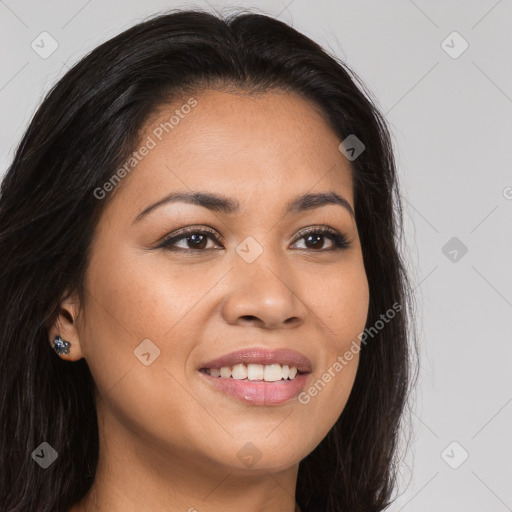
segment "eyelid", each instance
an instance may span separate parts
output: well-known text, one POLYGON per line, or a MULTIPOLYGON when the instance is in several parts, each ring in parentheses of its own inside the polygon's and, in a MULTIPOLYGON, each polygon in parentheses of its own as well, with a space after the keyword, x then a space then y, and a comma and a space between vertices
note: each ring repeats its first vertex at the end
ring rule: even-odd
MULTIPOLYGON (((178 230, 163 238, 157 247, 184 253, 208 252, 213 249, 205 249, 201 250, 177 248, 170 249, 172 241, 186 238, 188 234, 201 233, 207 233, 216 242, 224 242, 224 238, 213 228, 203 225, 192 225, 178 230)), ((330 239, 334 245, 332 248, 316 250, 314 249, 303 249, 304 251, 317 252, 327 252, 350 247, 352 243, 348 237, 342 232, 328 225, 311 225, 300 230, 295 237, 292 245, 309 233, 319 233, 323 236, 333 235, 330 239)))
POLYGON ((335 235, 342 234, 338 232, 340 231, 334 229, 327 225, 314 225, 302 229, 297 233, 296 238, 297 239, 298 239, 311 232, 320 231, 324 231, 332 234, 335 235))
POLYGON ((159 245, 168 243, 174 239, 184 238, 190 233, 205 232, 212 236, 215 240, 222 241, 224 240, 222 236, 213 228, 204 225, 200 225, 194 226, 194 225, 179 229, 167 235, 166 235, 160 240, 159 245))

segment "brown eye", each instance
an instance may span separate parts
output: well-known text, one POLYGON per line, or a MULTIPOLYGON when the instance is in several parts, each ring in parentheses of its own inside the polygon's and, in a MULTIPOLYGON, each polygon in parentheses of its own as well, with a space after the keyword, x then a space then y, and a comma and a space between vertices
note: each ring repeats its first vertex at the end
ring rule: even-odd
MULTIPOLYGON (((190 252, 204 252, 208 250, 215 249, 215 247, 208 247, 208 239, 213 240, 219 245, 219 240, 214 230, 203 228, 188 228, 182 230, 165 240, 160 247, 177 252, 181 251, 190 252), (182 243, 181 248, 177 244, 178 242, 182 243)), ((300 232, 300 236, 297 240, 305 239, 305 245, 304 250, 315 252, 320 252, 336 250, 342 250, 351 246, 346 237, 334 229, 328 227, 326 228, 314 228, 300 232), (331 241, 331 247, 324 249, 325 237, 331 241)))
POLYGON ((207 247, 208 240, 209 238, 215 240, 218 244, 218 240, 213 231, 204 228, 200 230, 196 228, 192 228, 183 230, 178 234, 167 239, 162 243, 161 247, 165 248, 172 251, 201 251, 212 249, 207 247), (177 247, 176 243, 182 240, 185 240, 184 247, 177 247))
POLYGON ((316 228, 301 232, 299 239, 305 239, 306 250, 311 250, 314 252, 319 252, 331 250, 341 250, 349 247, 350 245, 346 237, 332 228, 325 228, 321 229, 316 228), (323 248, 325 237, 332 241, 332 246, 327 249, 323 248))

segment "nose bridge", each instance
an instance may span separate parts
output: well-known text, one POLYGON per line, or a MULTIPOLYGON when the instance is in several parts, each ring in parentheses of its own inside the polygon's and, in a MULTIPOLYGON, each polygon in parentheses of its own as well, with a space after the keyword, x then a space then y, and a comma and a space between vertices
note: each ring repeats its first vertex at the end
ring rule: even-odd
POLYGON ((235 270, 238 270, 257 286, 261 283, 264 287, 273 286, 281 287, 285 286, 283 282, 287 280, 287 276, 290 272, 289 266, 286 263, 286 256, 276 236, 276 231, 263 228, 262 229, 248 236, 240 242, 236 248, 236 255, 234 258, 235 270))
MULTIPOLYGON (((269 292, 288 295, 290 292, 289 288, 286 284, 289 279, 290 270, 284 263, 284 255, 279 254, 280 251, 267 245, 254 261, 249 262, 245 260, 240 256, 241 261, 238 262, 241 276, 250 283, 252 283, 253 290, 259 292, 266 290, 269 292)), ((243 249, 249 248, 249 254, 254 250, 247 241, 243 249)))
POLYGON ((225 312, 231 321, 235 322, 242 317, 255 317, 268 326, 274 326, 296 318, 304 319, 305 309, 294 288, 295 283, 293 273, 280 246, 271 243, 272 236, 265 237, 266 244, 260 244, 254 237, 248 237, 237 246, 233 261, 233 267, 231 273, 232 284, 228 299, 225 304, 225 312))

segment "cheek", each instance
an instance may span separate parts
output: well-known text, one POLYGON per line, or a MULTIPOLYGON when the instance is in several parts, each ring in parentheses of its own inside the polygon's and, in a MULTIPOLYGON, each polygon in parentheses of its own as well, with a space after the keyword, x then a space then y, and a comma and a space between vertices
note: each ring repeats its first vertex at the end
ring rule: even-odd
POLYGON ((87 298, 83 341, 85 357, 101 393, 107 392, 119 383, 129 372, 132 379, 141 367, 146 368, 137 357, 137 349, 143 341, 149 339, 155 346, 153 353, 164 352, 162 345, 163 334, 172 328, 173 318, 179 315, 180 311, 179 291, 171 287, 166 288, 167 297, 163 297, 159 292, 160 281, 159 274, 144 272, 144 265, 138 266, 134 257, 127 251, 116 249, 122 245, 115 243, 113 238, 97 249, 90 263, 86 277, 87 298))
POLYGON ((174 327, 174 325, 185 317, 192 304, 199 301, 204 291, 204 286, 195 286, 192 278, 201 280, 192 274, 185 276, 182 268, 174 267, 163 260, 159 262, 151 261, 152 254, 136 254, 130 250, 114 252, 114 247, 104 258, 101 254, 92 262, 88 272, 87 286, 94 298, 92 306, 102 305, 108 314, 106 321, 115 324, 116 331, 123 337, 127 334, 131 336, 133 344, 146 338, 164 339, 174 327))
POLYGON ((191 441, 187 438, 190 427, 190 417, 198 418, 202 411, 183 388, 185 365, 197 336, 192 333, 197 326, 189 312, 205 292, 201 287, 194 293, 188 288, 190 284, 182 274, 181 278, 158 266, 146 264, 132 255, 116 253, 112 250, 103 258, 98 257, 91 261, 86 280, 87 291, 86 320, 83 329, 84 353, 100 395, 102 414, 111 414, 119 420, 112 423, 126 425, 139 435, 146 435, 150 432, 162 438, 169 437, 169 425, 173 425, 172 440, 178 443, 191 441))
POLYGON ((369 303, 369 288, 363 264, 356 261, 353 265, 346 265, 334 272, 330 268, 328 277, 321 274, 316 277, 314 287, 309 288, 308 297, 312 298, 314 310, 324 343, 319 365, 299 400, 308 411, 307 417, 310 418, 312 430, 316 429, 314 436, 325 435, 342 413, 352 389, 358 367, 360 343, 358 336, 364 331, 367 319, 369 303), (339 276, 335 280, 332 276, 339 276))
POLYGON ((98 245, 90 264, 86 278, 87 299, 86 312, 87 322, 84 328, 84 353, 100 392, 108 391, 129 373, 129 378, 139 380, 140 389, 168 381, 170 377, 163 369, 167 369, 181 380, 186 370, 186 364, 206 321, 203 308, 205 295, 219 280, 225 270, 202 267, 201 272, 190 262, 187 267, 173 263, 165 257, 155 258, 153 254, 122 247, 121 240, 114 241, 114 237, 106 237, 104 244, 98 245), (157 354, 153 362, 146 368, 136 356, 148 351, 139 347, 151 348, 150 361, 157 354))
POLYGON ((326 349, 338 351, 345 349, 364 329, 367 319, 369 304, 369 287, 364 267, 356 261, 352 266, 342 266, 338 269, 330 269, 324 274, 317 274, 313 279, 313 286, 308 286, 307 294, 318 318, 328 343, 326 349))

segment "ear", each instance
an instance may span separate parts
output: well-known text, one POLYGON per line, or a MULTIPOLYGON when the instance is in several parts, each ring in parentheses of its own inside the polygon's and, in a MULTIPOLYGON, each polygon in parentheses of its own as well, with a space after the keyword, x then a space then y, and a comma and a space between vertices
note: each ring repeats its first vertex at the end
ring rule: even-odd
POLYGON ((77 294, 64 294, 65 298, 61 301, 58 315, 53 325, 49 326, 48 330, 49 340, 53 351, 54 347, 53 341, 55 337, 59 336, 64 340, 70 343, 69 354, 58 354, 58 357, 70 361, 76 361, 84 357, 80 339, 78 324, 79 307, 80 305, 78 299, 77 294))

